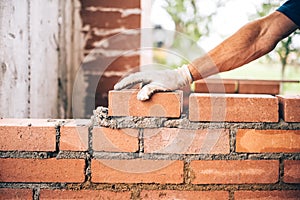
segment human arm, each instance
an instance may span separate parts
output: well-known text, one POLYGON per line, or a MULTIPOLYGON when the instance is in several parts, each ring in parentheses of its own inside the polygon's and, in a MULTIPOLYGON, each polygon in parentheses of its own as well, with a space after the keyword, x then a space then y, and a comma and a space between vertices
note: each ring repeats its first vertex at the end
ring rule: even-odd
POLYGON ((276 44, 298 28, 296 24, 283 14, 276 11, 275 12, 265 17, 249 23, 244 26, 205 55, 193 61, 188 67, 192 75, 194 81, 221 72, 232 70, 250 62, 266 54, 275 48, 276 44))

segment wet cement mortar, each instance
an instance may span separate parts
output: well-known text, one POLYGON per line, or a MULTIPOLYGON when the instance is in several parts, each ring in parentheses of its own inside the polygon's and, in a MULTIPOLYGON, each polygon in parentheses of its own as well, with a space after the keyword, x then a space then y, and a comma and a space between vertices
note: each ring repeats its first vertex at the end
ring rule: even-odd
MULTIPOLYGON (((241 190, 300 190, 300 184, 287 184, 283 182, 283 160, 300 160, 300 153, 236 153, 234 149, 236 133, 237 129, 257 129, 261 130, 268 129, 291 130, 300 130, 300 123, 288 123, 281 120, 277 123, 267 123, 263 122, 253 123, 212 122, 190 122, 185 114, 179 118, 175 119, 155 117, 114 117, 108 116, 108 109, 104 107, 98 107, 93 113, 89 126, 89 147, 87 151, 80 152, 66 151, 59 151, 60 127, 65 124, 68 120, 57 120, 56 131, 57 129, 57 148, 55 152, 28 152, 12 151, 0 152, 0 158, 24 158, 45 159, 50 158, 81 159, 85 159, 86 163, 85 170, 85 182, 76 184, 69 183, 0 183, 0 188, 28 188, 33 189, 33 199, 39 199, 40 189, 56 189, 79 190, 85 189, 94 190, 106 190, 119 192, 122 191, 131 191, 131 199, 140 199, 140 192, 143 190, 184 190, 191 191, 195 190, 200 191, 229 191, 229 199, 234 199, 233 195, 234 191, 241 190), (143 142, 140 143, 140 147, 138 152, 131 153, 119 152, 95 152, 92 148, 92 133, 93 127, 107 127, 115 129, 132 128, 141 130, 155 128, 173 128, 197 130, 198 129, 229 129, 230 137, 230 154, 165 154, 153 153, 149 154, 143 152, 143 142), (91 159, 123 159, 128 160, 137 158, 155 160, 184 160, 184 172, 183 183, 179 184, 165 184, 147 183, 125 184, 91 183, 91 159), (271 184, 232 184, 228 185, 224 184, 191 184, 193 177, 193 173, 189 166, 191 160, 280 160, 280 165, 279 182, 271 184)), ((142 136, 138 136, 140 140, 143 140, 142 136)))

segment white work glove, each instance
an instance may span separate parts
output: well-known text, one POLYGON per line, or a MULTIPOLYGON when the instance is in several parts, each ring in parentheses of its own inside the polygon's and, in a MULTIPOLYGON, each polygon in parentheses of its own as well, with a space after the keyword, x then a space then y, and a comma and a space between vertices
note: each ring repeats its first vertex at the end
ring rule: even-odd
POLYGON ((172 91, 185 86, 192 83, 192 77, 187 65, 183 65, 183 66, 177 69, 173 70, 149 71, 145 72, 138 72, 130 75, 122 80, 114 86, 114 90, 120 90, 126 88, 130 88, 138 83, 142 83, 143 86, 137 95, 137 99, 143 101, 150 99, 151 95, 155 92, 160 91, 172 91))

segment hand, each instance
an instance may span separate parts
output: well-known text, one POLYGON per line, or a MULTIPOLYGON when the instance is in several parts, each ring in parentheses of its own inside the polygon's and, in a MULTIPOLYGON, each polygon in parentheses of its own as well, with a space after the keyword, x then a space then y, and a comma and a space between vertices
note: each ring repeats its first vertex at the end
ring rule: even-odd
POLYGON ((130 88, 138 83, 142 83, 144 85, 138 93, 137 99, 143 101, 150 99, 151 95, 155 92, 160 91, 171 91, 185 86, 192 83, 192 77, 188 68, 186 65, 184 65, 178 69, 172 70, 151 71, 145 72, 138 72, 130 75, 122 80, 114 86, 114 90, 120 90, 126 88, 130 88))

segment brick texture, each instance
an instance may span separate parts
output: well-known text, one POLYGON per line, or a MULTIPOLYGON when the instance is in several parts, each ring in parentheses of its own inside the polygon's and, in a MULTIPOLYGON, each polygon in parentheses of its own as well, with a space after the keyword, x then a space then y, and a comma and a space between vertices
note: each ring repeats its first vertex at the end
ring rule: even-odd
POLYGON ((163 128, 159 129, 144 129, 144 153, 166 153, 189 154, 199 154, 203 153, 216 154, 224 154, 229 153, 229 131, 227 130, 218 129, 196 130, 188 130, 172 128, 163 128))
POLYGON ((47 122, 47 120, 35 119, 0 119, 0 150, 5 151, 16 151, 14 150, 23 151, 55 151, 56 147, 56 133, 55 124, 52 122, 47 122))
POLYGON ((0 172, 1 170, 0 178, 0 182, 83 182, 85 177, 84 172, 85 161, 82 159, 20 159, 15 159, 9 158, 7 159, 0 159, 0 172))
POLYGON ((237 82, 232 80, 224 80, 220 79, 220 80, 217 79, 213 80, 206 79, 202 80, 196 81, 194 83, 194 91, 198 93, 235 93, 237 89, 237 82))
POLYGON ((238 93, 245 94, 270 94, 274 95, 279 94, 280 90, 280 84, 279 82, 271 81, 262 81, 264 80, 258 81, 246 81, 240 80, 239 82, 238 89, 238 93))
POLYGON ((92 132, 93 132, 93 150, 96 151, 121 152, 134 152, 138 151, 138 129, 113 129, 101 127, 95 127, 92 132))
POLYGON ((289 183, 300 183, 300 160, 285 160, 284 163, 284 182, 289 183))
POLYGON ((60 150, 80 151, 86 151, 88 148, 88 121, 86 120, 72 120, 72 121, 66 124, 60 128, 60 150))
POLYGON ((226 184, 265 183, 274 183, 278 181, 279 161, 275 160, 216 160, 212 161, 192 161, 190 166, 193 176, 192 183, 197 184, 226 184))
POLYGON ((195 93, 190 95, 189 104, 189 119, 192 121, 218 121, 241 122, 278 122, 278 103, 277 98, 270 95, 229 94, 199 94, 195 93))
POLYGON ((300 152, 300 130, 265 130, 243 129, 239 129, 236 136, 236 152, 252 152, 256 153, 273 152, 300 152))
POLYGON ((297 191, 287 190, 285 191, 238 191, 234 192, 234 199, 237 200, 253 200, 257 199, 262 200, 287 200, 285 199, 294 200, 298 200, 300 196, 300 191, 297 191))
POLYGON ((131 193, 129 192, 115 192, 111 191, 95 190, 81 190, 77 191, 71 190, 47 190, 41 189, 40 194, 40 200, 64 199, 88 199, 90 200, 103 199, 107 200, 111 199, 126 200, 130 199, 131 193))
POLYGON ((279 100, 279 105, 281 117, 287 122, 300 122, 300 95, 278 95, 277 97, 279 100))
POLYGON ((156 199, 164 200, 175 199, 184 199, 203 200, 210 200, 214 199, 223 200, 228 200, 230 194, 226 191, 184 191, 164 190, 159 190, 161 191, 156 190, 150 191, 145 191, 145 190, 141 192, 141 199, 147 199, 151 200, 156 199))
POLYGON ((155 93, 150 100, 144 102, 137 100, 136 96, 138 91, 136 90, 123 90, 119 91, 109 91, 109 116, 140 116, 163 117, 180 117, 182 108, 182 91, 174 92, 155 93))
POLYGON ((163 184, 168 183, 183 183, 183 161, 161 160, 144 160, 140 159, 132 160, 97 160, 93 159, 92 162, 92 169, 91 167, 92 175, 92 182, 103 183, 159 183, 163 184))
POLYGON ((108 1, 90 0, 88 1, 84 0, 80 0, 82 8, 95 7, 100 7, 117 8, 123 8, 127 9, 132 8, 139 8, 140 6, 140 0, 134 0, 126 1, 120 0, 108 1))
POLYGON ((31 189, 15 189, 1 188, 0 191, 0 199, 3 200, 9 200, 7 199, 15 200, 32 199, 33 195, 33 193, 31 189))

